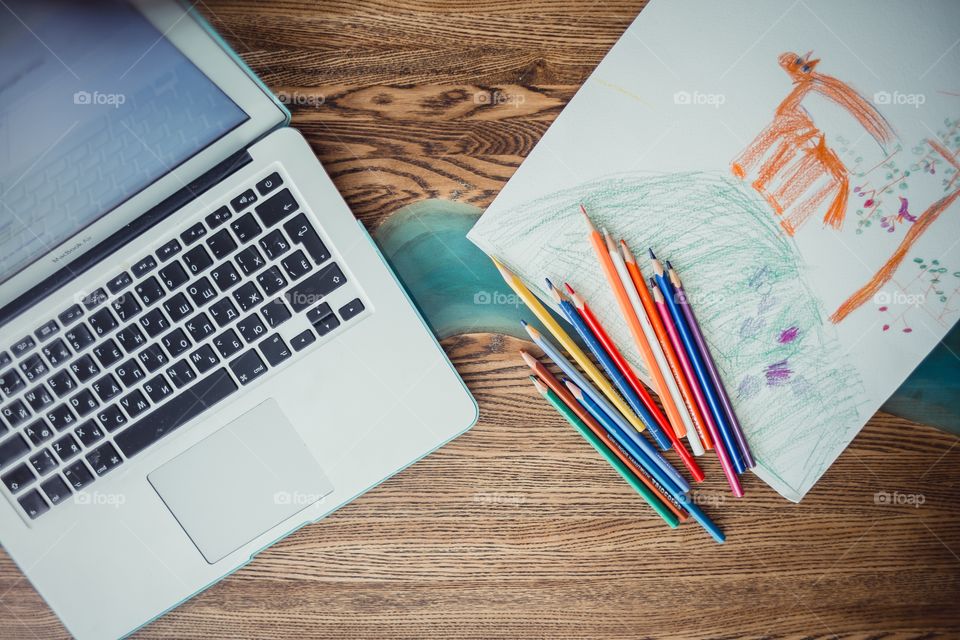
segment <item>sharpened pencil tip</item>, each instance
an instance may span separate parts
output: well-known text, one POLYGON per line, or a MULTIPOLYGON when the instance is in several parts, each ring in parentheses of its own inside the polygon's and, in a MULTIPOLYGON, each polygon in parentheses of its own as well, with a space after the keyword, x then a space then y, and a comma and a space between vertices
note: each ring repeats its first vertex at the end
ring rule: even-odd
POLYGON ((525 327, 529 324, 523 319, 520 320, 520 321, 522 325, 523 326, 525 327))
POLYGON ((536 388, 538 392, 542 395, 546 395, 547 391, 547 387, 543 383, 538 377, 534 375, 530 375, 529 378, 532 382, 536 388))
POLYGON ((668 270, 672 270, 673 268, 671 263, 670 260, 666 260, 665 263, 666 267, 668 270))
POLYGON ((567 283, 565 281, 564 286, 567 290, 569 294, 574 295, 576 294, 575 290, 567 283))
POLYGON ((648 248, 648 252, 649 256, 652 260, 656 260, 658 258, 652 249, 653 248, 648 248))
POLYGON ((596 230, 584 206, 581 202, 580 206, 580 210, 591 232, 595 232, 596 230))
POLYGON ((544 278, 548 288, 548 289, 552 289, 551 290, 555 288, 552 282, 549 277, 544 278))
POLYGON ((578 400, 582 398, 582 393, 581 389, 570 380, 564 377, 563 382, 568 389, 578 400))
POLYGON ((528 352, 524 350, 520 350, 520 354, 525 363, 531 368, 535 368, 538 361, 528 352))

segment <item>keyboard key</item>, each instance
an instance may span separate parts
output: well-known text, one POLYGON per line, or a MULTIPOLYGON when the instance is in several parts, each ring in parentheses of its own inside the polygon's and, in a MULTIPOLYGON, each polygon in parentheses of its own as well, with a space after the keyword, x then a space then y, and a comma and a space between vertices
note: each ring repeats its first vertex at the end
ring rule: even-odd
POLYGON ((312 270, 313 266, 302 251, 298 251, 282 260, 281 264, 292 280, 296 280, 312 270))
POLYGON ((158 403, 163 401, 167 397, 173 393, 173 388, 163 375, 161 374, 144 383, 143 389, 152 402, 158 403))
POLYGON ((127 293, 113 300, 112 307, 121 321, 126 322, 132 320, 142 309, 136 297, 131 293, 127 293))
POLYGON ((115 372, 120 381, 127 389, 137 385, 146 376, 135 360, 131 359, 118 366, 115 372))
POLYGON ((261 195, 265 195, 283 183, 277 171, 275 172, 255 184, 257 190, 261 195))
POLYGON ((170 320, 173 323, 177 323, 188 315, 193 312, 193 307, 183 293, 178 293, 163 304, 164 309, 166 310, 170 320))
POLYGON ((263 318, 271 328, 275 328, 291 318, 292 314, 280 298, 276 298, 261 308, 260 312, 263 318))
POLYGON ((190 341, 183 329, 178 328, 163 337, 161 341, 163 345, 166 349, 170 356, 174 358, 178 356, 188 349, 191 345, 190 341))
POLYGON ((225 369, 221 368, 173 397, 143 419, 118 433, 114 441, 122 453, 129 458, 141 451, 218 403, 237 390, 237 386, 225 369))
POLYGON ((58 323, 54 320, 50 320, 35 330, 34 334, 38 340, 43 341, 48 339, 58 332, 60 328, 58 323))
POLYGON ((241 243, 246 243, 252 240, 263 231, 254 218, 252 213, 248 213, 231 223, 231 227, 241 243))
POLYGON ((189 246, 201 238, 206 235, 207 231, 202 222, 198 222, 183 232, 180 236, 184 243, 189 246))
POLYGON ((15 428, 30 418, 30 412, 21 400, 16 400, 1 409, 0 410, 0 416, 1 414, 11 428, 15 428))
POLYGON ((87 327, 83 324, 79 324, 66 332, 64 336, 67 341, 72 347, 75 352, 79 352, 95 342, 95 337, 87 327))
POLYGON ((207 216, 206 215, 205 222, 213 230, 224 223, 232 217, 232 213, 227 206, 223 206, 207 216))
POLYGON ((106 287, 112 294, 116 294, 128 286, 132 283, 132 278, 129 273, 124 271, 117 275, 107 282, 106 287))
MULTIPOLYGON (((192 368, 185 358, 177 362, 166 370, 166 374, 172 383, 178 388, 182 388, 189 385, 196 379, 196 375, 192 368)), ((212 350, 209 346, 205 346, 212 354, 212 350)))
POLYGON ((210 345, 204 345, 189 355, 190 362, 196 367, 198 373, 202 375, 218 364, 220 360, 210 345))
POLYGON ((212 305, 209 310, 211 316, 218 326, 223 327, 230 323, 239 317, 239 313, 234 304, 230 298, 223 298, 212 305))
POLYGON ((298 352, 305 348, 316 341, 316 336, 312 330, 307 329, 291 339, 291 346, 298 352))
POLYGON ((153 344, 140 351, 137 356, 140 363, 151 373, 164 366, 169 362, 167 357, 158 344, 153 344))
POLYGON ((90 311, 107 301, 108 297, 106 290, 102 288, 98 288, 83 298, 82 302, 85 308, 90 311))
POLYGON ((170 323, 161 310, 158 308, 150 311, 140 318, 139 322, 150 338, 155 337, 170 327, 170 323))
POLYGON ((28 382, 37 382, 48 370, 40 354, 35 353, 27 357, 19 366, 25 377, 28 382))
POLYGON ((137 278, 142 277, 158 266, 154 256, 148 255, 133 265, 130 269, 137 278))
POLYGON ((100 404, 89 390, 84 389, 70 399, 69 404, 77 415, 82 418, 96 410, 100 404))
POLYGON ((86 460, 90 466, 98 476, 102 476, 118 466, 122 463, 122 458, 110 442, 106 442, 86 455, 86 460))
POLYGON ((34 340, 31 336, 25 336, 14 344, 10 349, 14 356, 18 358, 21 357, 33 348, 36 344, 34 340))
POLYGON ((206 242, 215 259, 221 260, 236 250, 237 245, 228 231, 224 229, 211 236, 206 242))
POLYGON ((230 362, 230 367, 241 384, 246 385, 267 372, 267 368, 257 353, 254 349, 250 349, 239 357, 230 362))
POLYGON ((195 275, 200 273, 213 265, 213 260, 203 245, 199 245, 184 254, 183 261, 189 272, 195 275))
POLYGON ((330 258, 329 252, 305 214, 301 213, 286 223, 284 224, 284 228, 294 245, 300 245, 304 248, 316 264, 321 264, 330 258))
POLYGON ((241 320, 237 325, 237 330, 247 343, 253 343, 266 335, 266 327, 255 313, 241 320))
POLYGON ((126 353, 133 353, 146 343, 146 339, 144 335, 137 325, 128 325, 118 332, 115 337, 126 353))
POLYGON ((70 427, 76 423, 76 419, 68 407, 64 403, 47 412, 46 416, 48 423, 58 431, 62 431, 70 427))
POLYGON ((176 239, 172 239, 159 248, 156 253, 161 262, 165 262, 169 260, 182 250, 182 244, 176 239))
POLYGON ((280 229, 276 229, 262 238, 259 243, 267 257, 271 260, 277 259, 291 249, 290 245, 283 233, 280 229))
POLYGON ((266 262, 259 250, 256 246, 250 246, 239 252, 235 257, 235 261, 245 275, 250 275, 254 273, 265 266, 266 262))
POLYGON ((111 405, 103 409, 97 414, 96 418, 102 427, 111 433, 128 422, 125 416, 117 405, 111 405))
POLYGON ((330 314, 313 324, 314 328, 321 337, 327 334, 340 325, 340 322, 336 315, 330 314))
POLYGON ((0 469, 5 467, 30 450, 30 446, 21 434, 15 434, 1 443, 0 444, 0 469))
POLYGON ((36 473, 40 476, 45 475, 56 468, 58 464, 49 450, 44 449, 39 452, 30 458, 30 463, 36 473))
POLYGON ((92 385, 93 390, 101 401, 105 403, 110 401, 122 392, 122 388, 119 383, 113 375, 109 373, 95 381, 92 385))
POLYGON ((209 303, 217 297, 217 292, 213 285, 208 278, 204 276, 195 282, 190 284, 187 288, 187 292, 190 296, 198 308, 202 307, 209 303))
POLYGON ((104 437, 104 432, 98 424, 91 419, 79 426, 74 430, 74 434, 84 446, 88 447, 104 437))
POLYGON ((67 325, 79 319, 83 315, 83 311, 79 304, 75 304, 70 307, 58 315, 58 318, 61 324, 67 325))
POLYGON ((80 453, 81 449, 80 445, 71 434, 67 434, 52 444, 52 448, 61 462, 65 462, 80 453))
POLYGON ((257 197, 253 190, 248 189, 241 194, 230 201, 230 204, 234 211, 238 213, 257 200, 257 197))
POLYGON ((272 334, 258 346, 271 366, 276 366, 285 360, 291 357, 292 353, 279 334, 272 334))
POLYGON ((88 316, 88 321, 89 325, 97 336, 102 337, 108 334, 118 326, 118 322, 109 308, 104 308, 88 316))
POLYGON ((53 437, 54 431, 46 423, 42 418, 24 428, 23 433, 30 441, 35 446, 39 445, 53 437))
POLYGON ((16 493, 35 481, 36 477, 30 467, 24 463, 15 467, 5 474, 0 479, 11 493, 16 493))
POLYGON ((238 352, 243 348, 243 344, 235 331, 229 329, 215 338, 214 337, 213 344, 224 359, 228 358, 238 352))
POLYGON ((56 373, 46 381, 49 387, 58 397, 63 397, 73 391, 76 387, 76 383, 68 371, 63 370, 56 373))
POLYGON ((135 418, 140 415, 149 408, 149 404, 141 391, 135 390, 120 400, 120 404, 130 418, 135 418))
POLYGON ((49 510, 49 506, 37 490, 33 489, 19 498, 18 501, 21 507, 24 511, 31 519, 35 519, 49 510))
POLYGON ((240 282, 241 277, 232 263, 226 262, 212 270, 210 274, 211 277, 221 292, 225 292, 240 282))
POLYGON ((272 227, 297 210, 298 205, 289 190, 285 188, 256 207, 255 210, 260 219, 267 228, 272 227))
POLYGON ((332 309, 328 303, 323 303, 308 311, 306 315, 307 320, 312 324, 314 324, 332 314, 332 309))
POLYGON ((54 402, 53 396, 42 383, 27 392, 24 396, 24 398, 34 412, 39 412, 54 402))
POLYGON ((64 469, 64 476, 69 484, 73 487, 74 490, 78 491, 94 480, 94 476, 90 472, 81 459, 73 464, 64 469))
POLYGON ((347 321, 363 312, 365 308, 362 302, 359 298, 356 298, 339 309, 339 314, 342 320, 347 321))
POLYGON ((271 296, 280 291, 287 285, 287 281, 284 277, 279 268, 273 266, 257 276, 257 281, 267 296, 271 296))
POLYGON ((180 286, 188 281, 190 277, 185 268, 178 262, 173 262, 166 266, 158 272, 159 278, 171 293, 180 286))
POLYGON ((65 481, 58 475, 43 482, 40 486, 49 501, 52 505, 56 505, 67 499, 71 495, 71 490, 65 481))
POLYGON ((188 332, 195 342, 200 342, 210 335, 214 333, 215 329, 209 317, 204 313, 200 313, 186 322, 185 326, 188 332))
POLYGON ((100 373, 100 369, 90 355, 84 355, 70 365, 70 369, 79 382, 84 383, 100 373))
POLYGON ((144 306, 150 306, 166 295, 165 291, 156 277, 150 276, 135 287, 135 291, 142 301, 144 306))
POLYGON ((0 351, 0 368, 8 366, 12 361, 11 356, 5 351, 0 351))
POLYGON ((346 283, 346 278, 336 263, 331 263, 287 292, 285 297, 296 313, 319 302, 322 298, 346 283))
POLYGON ((27 386, 19 374, 15 369, 11 369, 0 375, 0 388, 6 396, 13 396, 27 386))
POLYGON ((247 282, 233 292, 233 296, 242 311, 247 311, 262 303, 264 299, 253 282, 247 282))
POLYGON ((123 353, 120 348, 114 340, 110 338, 95 347, 92 352, 99 362, 102 367, 107 368, 119 361, 123 357, 123 353))

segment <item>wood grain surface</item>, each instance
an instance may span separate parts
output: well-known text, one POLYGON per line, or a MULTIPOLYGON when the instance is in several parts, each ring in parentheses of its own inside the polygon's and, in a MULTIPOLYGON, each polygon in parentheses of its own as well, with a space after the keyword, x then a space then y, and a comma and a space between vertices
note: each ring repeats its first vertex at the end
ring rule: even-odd
MULTIPOLYGON (((878 413, 800 506, 788 503, 752 476, 746 476, 746 497, 737 501, 726 492, 718 463, 707 458, 708 480, 694 495, 730 536, 721 547, 691 523, 671 532, 585 443, 538 399, 517 353, 526 343, 493 335, 471 335, 446 340, 444 346, 481 405, 481 420, 469 433, 314 526, 303 528, 233 575, 138 633, 143 638, 498 638, 783 637, 901 638, 960 637, 960 521, 957 438, 878 413), (920 506, 881 503, 895 496, 913 496, 920 506)), ((201 0, 197 6, 273 90, 285 96, 304 134, 355 212, 371 229, 400 207, 425 198, 446 198, 486 206, 642 6, 643 2, 546 0, 273 2, 201 0)), ((67 633, 9 559, 0 553, 0 638, 60 638, 67 633)))

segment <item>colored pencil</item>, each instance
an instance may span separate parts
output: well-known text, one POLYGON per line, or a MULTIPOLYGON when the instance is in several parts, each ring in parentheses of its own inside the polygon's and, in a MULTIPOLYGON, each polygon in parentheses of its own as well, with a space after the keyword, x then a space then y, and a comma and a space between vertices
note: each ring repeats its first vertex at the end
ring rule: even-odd
POLYGON ((676 301, 672 286, 666 278, 664 268, 651 249, 649 251, 655 279, 660 289, 669 312, 691 364, 698 383, 705 396, 709 410, 728 455, 737 473, 745 472, 745 467, 716 393, 710 380, 701 356, 684 317, 676 301))
POLYGON ((560 307, 564 315, 581 337, 619 391, 636 414, 647 424, 649 431, 659 441, 666 438, 668 446, 661 446, 662 449, 668 449, 672 446, 679 446, 678 452, 698 483, 702 480, 703 474, 694 461, 691 469, 687 461, 692 459, 673 434, 672 429, 662 430, 652 415, 634 391, 626 382, 607 353, 581 317, 571 302, 565 299, 561 291, 547 278, 548 291, 560 307))
POLYGON ((642 434, 631 428, 629 424, 606 399, 559 351, 549 340, 533 327, 527 323, 522 321, 525 329, 532 339, 557 366, 595 401, 617 424, 637 447, 649 458, 653 461, 654 465, 663 475, 663 479, 657 476, 660 481, 669 486, 675 486, 685 493, 690 490, 689 484, 654 446, 652 446, 642 434))
POLYGON ((654 389, 662 402, 673 429, 683 422, 680 412, 669 393, 664 376, 657 366, 650 346, 647 341, 638 317, 634 310, 622 281, 618 274, 610 253, 603 238, 593 225, 583 205, 580 209, 587 224, 589 239, 605 276, 633 338, 636 347, 649 373, 654 389))
POLYGON ((640 494, 671 527, 675 527, 680 520, 688 517, 687 512, 671 502, 666 495, 661 494, 646 478, 638 462, 614 442, 611 438, 585 409, 579 405, 569 392, 553 375, 545 366, 528 353, 521 351, 521 355, 542 383, 546 385, 568 410, 569 409, 609 452, 625 466, 648 490, 649 494, 640 494))
POLYGON ((743 493, 738 474, 729 455, 723 444, 722 438, 710 412, 702 391, 694 373, 685 349, 676 330, 674 321, 668 309, 661 290, 652 277, 651 280, 651 289, 654 300, 669 336, 674 342, 682 368, 689 379, 690 385, 697 402, 701 404, 705 424, 714 442, 714 449, 720 461, 722 469, 735 496, 741 497, 743 493))
POLYGON ((634 256, 625 241, 621 239, 619 245, 620 250, 629 273, 643 305, 671 372, 674 385, 670 388, 676 391, 679 396, 675 401, 684 405, 686 411, 682 412, 682 417, 690 421, 686 424, 688 440, 696 455, 702 455, 704 451, 712 448, 712 442, 704 424, 702 415, 695 401, 674 349, 661 318, 655 306, 645 279, 634 256))
POLYGON ((684 290, 681 280, 669 261, 666 262, 669 278, 675 290, 678 304, 683 312, 697 346, 701 353, 710 378, 717 392, 743 459, 746 468, 754 468, 756 464, 740 424, 716 366, 715 361, 703 335, 697 319, 684 290))
POLYGON ((552 316, 537 298, 517 276, 495 258, 491 258, 507 284, 523 301, 543 325, 573 358, 588 376, 607 398, 638 432, 645 430, 646 426, 640 418, 633 413, 629 407, 590 359, 552 316))

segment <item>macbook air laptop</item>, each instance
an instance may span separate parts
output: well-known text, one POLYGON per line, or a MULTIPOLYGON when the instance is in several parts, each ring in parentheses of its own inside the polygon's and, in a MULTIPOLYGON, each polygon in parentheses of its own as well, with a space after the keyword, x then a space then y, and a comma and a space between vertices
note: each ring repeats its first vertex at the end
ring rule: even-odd
POLYGON ((477 417, 477 406, 376 248, 277 101, 199 17, 178 2, 65 2, 5 0, 0 23, 0 398, 0 542, 75 637, 108 638, 126 635, 250 561, 261 549, 324 516, 469 428, 477 417))

